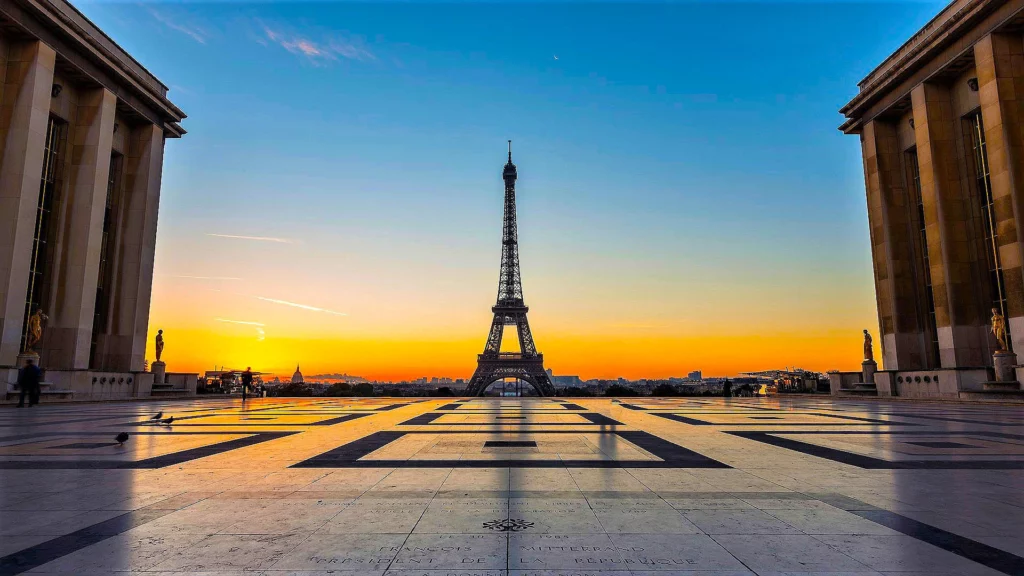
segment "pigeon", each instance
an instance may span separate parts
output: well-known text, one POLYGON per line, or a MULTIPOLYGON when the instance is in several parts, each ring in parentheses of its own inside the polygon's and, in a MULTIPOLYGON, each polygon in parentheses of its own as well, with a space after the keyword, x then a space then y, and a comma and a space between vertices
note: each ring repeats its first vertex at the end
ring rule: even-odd
POLYGON ((130 436, 127 432, 120 432, 115 438, 115 439, 119 444, 123 446, 124 443, 128 440, 130 436))
POLYGON ((169 425, 173 422, 174 418, 173 416, 168 417, 168 418, 160 420, 160 424, 161 423, 165 425, 169 425))
POLYGON ((160 420, 163 416, 163 412, 161 411, 159 412, 150 418, 154 421, 156 420, 160 420))

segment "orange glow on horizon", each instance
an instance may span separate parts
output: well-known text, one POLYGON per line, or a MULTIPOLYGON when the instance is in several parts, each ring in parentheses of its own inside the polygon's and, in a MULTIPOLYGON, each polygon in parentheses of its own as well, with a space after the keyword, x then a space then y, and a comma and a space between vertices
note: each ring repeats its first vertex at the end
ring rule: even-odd
MULTIPOLYGON (((252 369, 288 378, 299 364, 305 377, 338 372, 380 381, 398 381, 426 377, 470 378, 492 321, 497 266, 491 244, 476 253, 454 253, 447 247, 425 248, 419 238, 407 241, 390 234, 373 255, 364 246, 307 231, 301 243, 252 241, 228 244, 191 234, 159 242, 149 330, 148 359, 154 359, 152 336, 163 328, 166 344, 164 356, 169 371, 205 372, 222 366, 252 369)), ((875 335, 876 358, 881 358, 870 265, 807 272, 799 257, 783 266, 745 255, 742 259, 711 258, 706 262, 680 261, 675 255, 640 251, 636 257, 613 254, 599 259, 535 252, 521 256, 537 271, 524 277, 530 325, 546 367, 556 375, 576 375, 584 379, 680 377, 698 369, 708 376, 732 376, 742 372, 795 367, 818 371, 860 369, 863 328, 875 335)), ((515 330, 506 333, 503 348, 515 348, 515 330)))
MULTIPOLYGON (((837 369, 853 371, 859 368, 860 337, 857 332, 840 334, 800 335, 757 335, 694 337, 579 337, 549 335, 539 342, 547 366, 557 375, 577 375, 584 379, 601 378, 653 379, 685 376, 689 371, 700 370, 707 376, 733 376, 741 372, 790 367, 819 371, 837 369)), ((298 363, 307 378, 317 374, 342 373, 382 381, 398 381, 433 376, 468 379, 475 368, 477 354, 482 350, 483 338, 477 337, 449 340, 268 338, 264 341, 195 329, 164 330, 168 344, 163 355, 170 371, 202 372, 224 366, 243 370, 246 366, 284 378, 290 377, 298 363)), ((151 343, 147 357, 154 357, 151 343)))

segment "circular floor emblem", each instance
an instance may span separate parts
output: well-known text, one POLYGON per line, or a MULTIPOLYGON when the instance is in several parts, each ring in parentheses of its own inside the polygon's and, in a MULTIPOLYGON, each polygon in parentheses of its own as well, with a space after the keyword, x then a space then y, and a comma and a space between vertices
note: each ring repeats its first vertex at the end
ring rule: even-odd
POLYGON ((496 520, 483 523, 483 527, 496 531, 511 531, 513 532, 525 530, 534 526, 534 522, 530 522, 520 519, 506 519, 502 520, 496 520))

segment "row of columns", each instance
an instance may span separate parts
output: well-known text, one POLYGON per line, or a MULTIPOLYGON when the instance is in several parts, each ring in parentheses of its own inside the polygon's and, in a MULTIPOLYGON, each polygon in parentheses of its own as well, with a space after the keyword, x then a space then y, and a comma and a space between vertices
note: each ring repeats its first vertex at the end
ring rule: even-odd
MULTIPOLYGON (((78 106, 64 153, 71 156, 61 192, 64 207, 51 215, 64 239, 47 272, 52 287, 41 353, 42 367, 62 369, 99 369, 113 371, 142 371, 145 354, 164 140, 162 127, 146 123, 131 127, 126 146, 123 195, 115 229, 118 239, 116 254, 108 254, 114 267, 109 326, 99 327, 95 365, 90 367, 102 232, 114 135, 117 98, 109 89, 99 87, 79 91, 78 106)), ((0 365, 14 366, 20 350, 30 269, 30 260, 43 165, 45 133, 50 114, 56 52, 40 41, 11 44, 0 106, 0 312, 0 365)))
MULTIPOLYGON (((910 221, 915 191, 909 191, 896 124, 877 118, 865 124, 862 137, 873 258, 885 369, 908 370, 927 368, 927 329, 937 330, 940 368, 989 366, 996 343, 989 333, 989 311, 986 291, 988 270, 981 244, 984 232, 977 225, 978 200, 968 183, 975 175, 963 174, 957 151, 972 154, 954 105, 950 86, 925 81, 910 93, 925 233, 925 242, 910 221), (930 275, 936 326, 926 326, 922 274, 930 275), (930 270, 924 270, 922 251, 926 253, 930 270)), ((978 88, 989 165, 998 255, 1003 272, 1012 349, 1024 353, 1024 278, 1022 274, 1022 215, 1024 192, 1017 183, 1024 184, 1024 42, 1020 35, 992 33, 973 46, 978 88)))
POLYGON ((1021 251, 1024 240, 1024 191, 1024 140, 1022 133, 1024 126, 1024 43, 1019 35, 991 34, 982 39, 975 47, 979 95, 984 123, 995 208, 999 255, 1003 270, 1007 296, 1008 322, 1013 339, 1012 349, 1024 353, 1024 280, 1021 251))

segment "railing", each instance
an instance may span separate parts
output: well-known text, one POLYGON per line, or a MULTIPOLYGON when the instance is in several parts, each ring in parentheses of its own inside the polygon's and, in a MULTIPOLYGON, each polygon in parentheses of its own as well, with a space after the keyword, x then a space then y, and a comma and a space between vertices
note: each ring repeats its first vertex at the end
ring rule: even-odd
POLYGON ((534 360, 543 358, 543 354, 529 355, 524 355, 520 353, 485 353, 478 356, 482 359, 495 360, 521 360, 525 359, 534 360))

